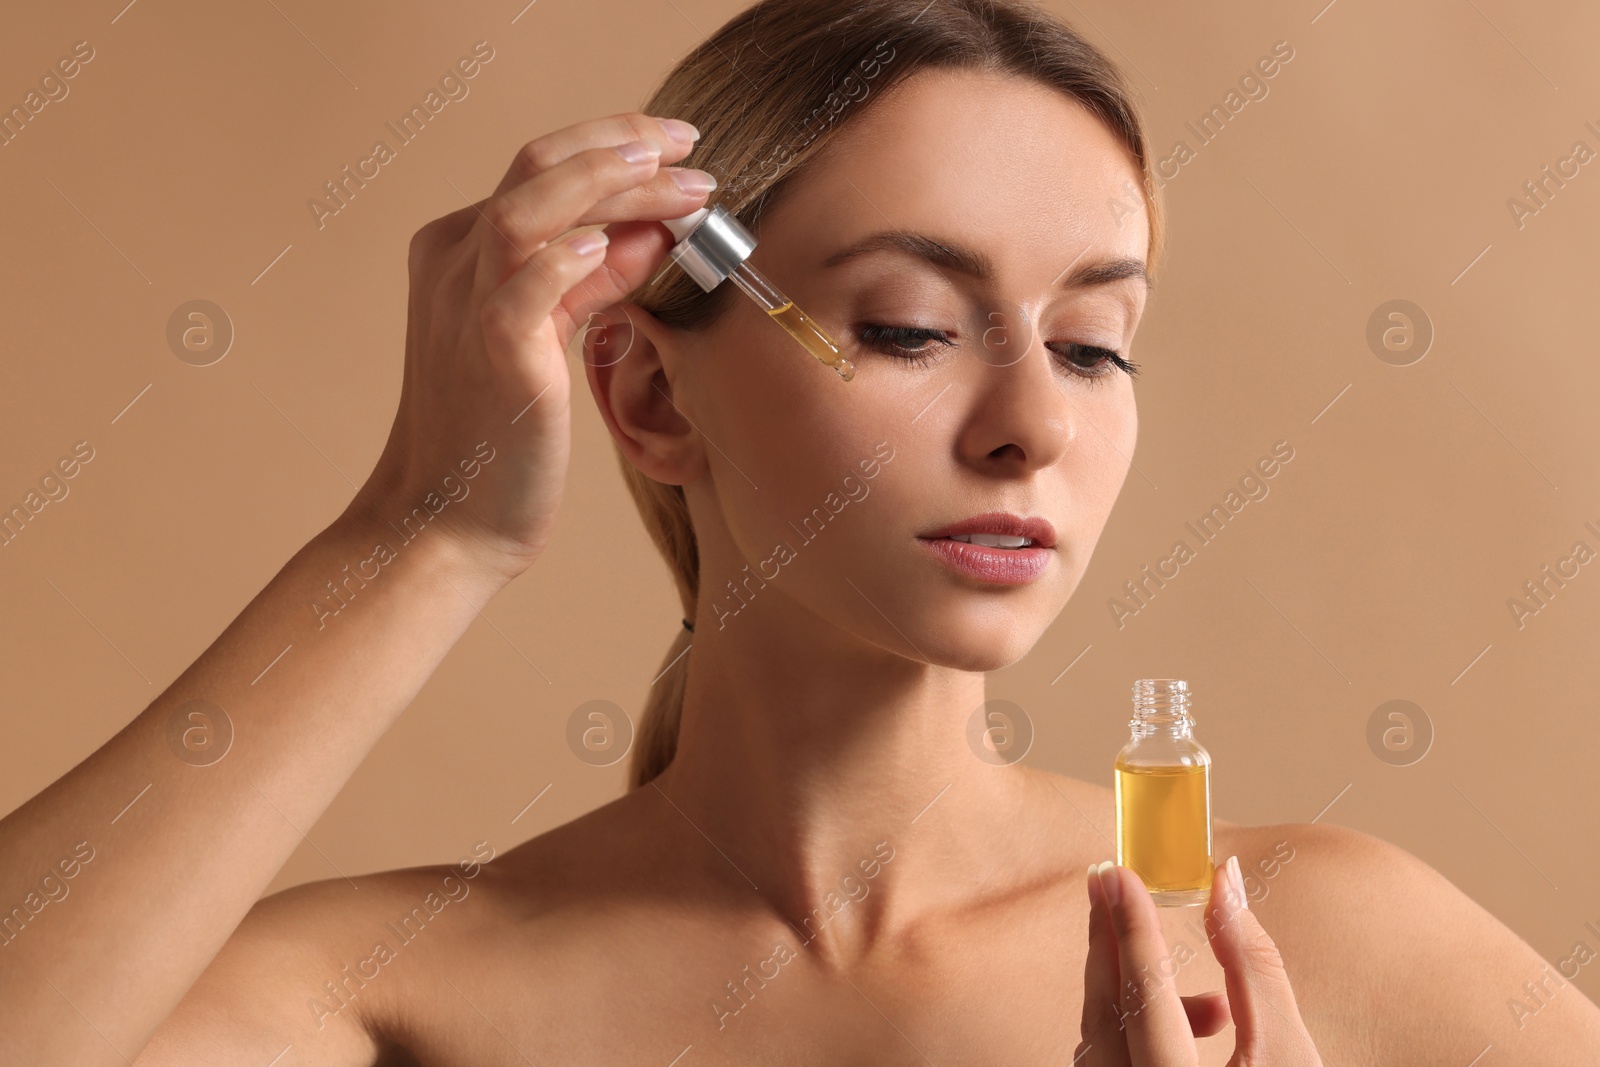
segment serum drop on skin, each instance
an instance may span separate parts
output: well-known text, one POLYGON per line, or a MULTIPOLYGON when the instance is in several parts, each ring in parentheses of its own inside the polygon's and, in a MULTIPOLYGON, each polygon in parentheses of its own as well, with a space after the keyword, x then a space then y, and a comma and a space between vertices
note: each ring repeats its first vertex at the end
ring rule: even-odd
POLYGON ((1211 827, 1210 756, 1194 738, 1187 682, 1179 679, 1140 679, 1133 684, 1134 715, 1130 722, 1132 737, 1114 761, 1116 812, 1116 864, 1136 870, 1158 907, 1206 904, 1210 895, 1214 865, 1211 827))
POLYGON ((836 343, 806 314, 746 260, 757 244, 753 235, 721 205, 711 208, 701 208, 687 216, 663 221, 676 241, 669 254, 707 292, 728 278, 820 362, 833 368, 843 380, 850 381, 856 372, 853 362, 842 354, 836 343))

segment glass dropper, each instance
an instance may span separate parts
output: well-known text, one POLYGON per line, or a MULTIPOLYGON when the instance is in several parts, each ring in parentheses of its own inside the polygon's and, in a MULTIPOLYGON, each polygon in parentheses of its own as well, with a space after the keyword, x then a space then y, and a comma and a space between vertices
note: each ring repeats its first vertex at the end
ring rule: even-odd
POLYGON ((670 255, 702 289, 709 292, 728 278, 818 360, 834 369, 845 382, 854 378, 855 366, 818 324, 747 261, 756 244, 756 238, 721 205, 711 208, 702 208, 686 216, 663 221, 676 240, 670 255))

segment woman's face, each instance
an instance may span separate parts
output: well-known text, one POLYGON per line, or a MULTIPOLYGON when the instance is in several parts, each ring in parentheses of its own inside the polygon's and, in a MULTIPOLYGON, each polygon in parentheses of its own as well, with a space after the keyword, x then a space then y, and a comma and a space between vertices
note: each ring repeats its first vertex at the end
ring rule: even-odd
POLYGON ((703 468, 685 484, 702 552, 700 628, 737 627, 763 601, 809 631, 827 625, 901 654, 967 670, 992 670, 1020 659, 1053 621, 1077 586, 1127 473, 1138 429, 1132 380, 1105 352, 1127 359, 1148 290, 1142 273, 1149 232, 1135 164, 1115 136, 1077 102, 1040 84, 1004 76, 936 71, 918 74, 845 124, 761 224, 751 262, 823 326, 856 365, 849 383, 805 351, 743 296, 706 332, 674 335, 676 356, 663 356, 676 404, 703 440, 703 468), (1056 543, 1005 558, 1043 557, 1033 579, 1000 583, 953 567, 924 535, 991 511, 1047 520, 1056 543), (1107 280, 1076 279, 1081 270, 1129 260, 1107 280))

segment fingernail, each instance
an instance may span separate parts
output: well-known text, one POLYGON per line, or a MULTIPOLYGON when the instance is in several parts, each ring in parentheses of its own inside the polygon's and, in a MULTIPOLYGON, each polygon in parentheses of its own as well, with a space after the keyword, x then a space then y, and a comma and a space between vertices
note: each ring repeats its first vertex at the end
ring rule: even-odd
POLYGON ((1091 906, 1098 902, 1096 888, 1098 884, 1097 863, 1091 863, 1087 865, 1086 878, 1086 889, 1091 906))
POLYGON ((705 171, 696 169, 675 169, 668 172, 672 179, 685 193, 696 195, 708 193, 717 186, 717 179, 711 174, 705 171))
POLYGON ((1121 893, 1120 876, 1115 864, 1111 860, 1101 861, 1098 867, 1098 873, 1102 890, 1109 905, 1115 907, 1120 903, 1121 893))
POLYGON ((1239 899, 1241 909, 1248 909, 1249 904, 1236 855, 1230 855, 1227 864, 1228 873, 1239 899))
POLYGON ((658 121, 669 136, 681 143, 689 143, 700 137, 700 131, 690 123, 673 118, 658 118, 658 121))
POLYGON ((652 142, 640 139, 616 147, 616 151, 626 162, 637 164, 659 156, 661 151, 660 147, 652 142))
POLYGON ((569 248, 580 256, 593 254, 608 245, 608 238, 604 231, 590 231, 582 233, 571 239, 568 243, 569 248))

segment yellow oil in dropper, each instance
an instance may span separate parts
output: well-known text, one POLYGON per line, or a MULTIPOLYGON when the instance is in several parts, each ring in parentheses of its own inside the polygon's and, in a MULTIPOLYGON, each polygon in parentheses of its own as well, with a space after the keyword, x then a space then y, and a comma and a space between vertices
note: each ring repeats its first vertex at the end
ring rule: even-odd
MULTIPOLYGON (((771 290, 783 302, 775 307, 765 307, 767 314, 822 363, 832 367, 844 381, 850 381, 856 372, 853 362, 843 355, 835 342, 822 330, 818 324, 790 299, 784 296, 766 283, 765 287, 771 290)), ((745 292, 750 292, 740 272, 746 272, 761 280, 766 280, 746 264, 742 264, 730 276, 745 292)), ((757 302, 765 306, 765 301, 758 297, 757 302)))
POLYGON ((729 278, 816 359, 835 370, 844 381, 852 380, 856 368, 818 324, 747 261, 755 245, 755 238, 721 205, 702 209, 682 218, 663 221, 677 240, 670 254, 706 292, 729 278))

